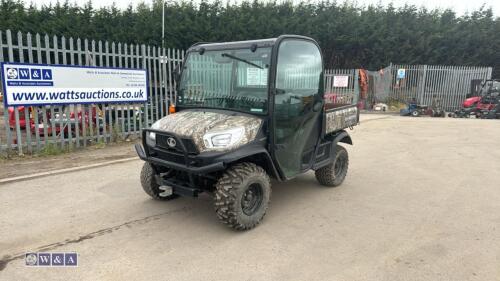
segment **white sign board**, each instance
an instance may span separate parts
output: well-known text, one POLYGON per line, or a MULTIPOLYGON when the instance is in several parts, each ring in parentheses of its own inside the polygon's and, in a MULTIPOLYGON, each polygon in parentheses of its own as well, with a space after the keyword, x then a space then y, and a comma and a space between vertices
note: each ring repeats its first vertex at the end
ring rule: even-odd
POLYGON ((268 73, 267 69, 250 68, 250 67, 246 69, 247 71, 247 76, 246 81, 249 86, 267 85, 267 79, 268 73))
POLYGON ((333 87, 348 87, 349 81, 349 76, 334 76, 333 79, 333 87))
POLYGON ((404 69, 398 69, 397 72, 397 79, 404 79, 405 77, 406 70, 404 69))
POLYGON ((59 65, 22 64, 14 63, 3 63, 0 70, 4 93, 4 98, 6 106, 29 105, 65 104, 100 103, 141 103, 147 101, 147 75, 146 70, 91 67, 59 65))

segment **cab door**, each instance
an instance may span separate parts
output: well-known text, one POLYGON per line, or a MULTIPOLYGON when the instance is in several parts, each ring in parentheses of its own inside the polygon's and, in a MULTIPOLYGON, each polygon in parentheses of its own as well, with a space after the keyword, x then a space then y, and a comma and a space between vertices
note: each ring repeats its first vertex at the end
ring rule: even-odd
POLYGON ((321 127, 319 117, 322 111, 322 93, 320 93, 323 72, 322 59, 318 46, 311 40, 289 38, 281 40, 278 49, 275 82, 274 97, 274 107, 272 119, 273 127, 274 157, 282 174, 288 179, 310 168, 313 160, 315 146, 320 135, 321 127))

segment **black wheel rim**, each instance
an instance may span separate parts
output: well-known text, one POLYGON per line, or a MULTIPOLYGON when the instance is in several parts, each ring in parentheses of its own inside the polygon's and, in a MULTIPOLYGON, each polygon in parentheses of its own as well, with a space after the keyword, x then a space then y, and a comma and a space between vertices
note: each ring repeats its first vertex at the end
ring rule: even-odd
POLYGON ((346 165, 346 159, 345 155, 342 154, 341 156, 340 154, 335 162, 334 169, 335 177, 340 177, 344 170, 346 165))
POLYGON ((243 194, 241 202, 241 206, 244 214, 248 215, 248 216, 252 215, 259 210, 263 200, 263 191, 261 185, 257 183, 252 183, 246 190, 243 194))

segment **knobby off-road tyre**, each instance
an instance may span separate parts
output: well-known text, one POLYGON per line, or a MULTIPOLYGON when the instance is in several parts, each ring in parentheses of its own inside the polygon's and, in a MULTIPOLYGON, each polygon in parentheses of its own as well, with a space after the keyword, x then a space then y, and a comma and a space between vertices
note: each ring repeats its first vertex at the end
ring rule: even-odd
POLYGON ((335 187, 340 185, 344 180, 347 174, 349 161, 348 156, 347 150, 342 146, 336 144, 336 153, 334 157, 334 161, 328 165, 321 168, 315 171, 315 175, 318 182, 322 185, 330 187, 335 187))
POLYGON ((237 230, 247 230, 256 226, 263 218, 269 205, 271 193, 271 186, 269 177, 263 168, 252 163, 239 163, 228 169, 218 181, 215 186, 214 204, 216 213, 219 219, 228 226, 237 230))
POLYGON ((144 191, 155 200, 159 200, 164 201, 173 199, 178 197, 179 195, 173 194, 166 196, 161 196, 162 190, 160 190, 158 185, 155 180, 155 173, 153 168, 149 162, 145 162, 141 171, 140 178, 141 184, 144 191))

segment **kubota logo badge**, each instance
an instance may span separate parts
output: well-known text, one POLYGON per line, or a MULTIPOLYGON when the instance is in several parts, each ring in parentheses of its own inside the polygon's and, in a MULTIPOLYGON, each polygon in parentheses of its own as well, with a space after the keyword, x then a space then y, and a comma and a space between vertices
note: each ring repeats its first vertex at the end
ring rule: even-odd
POLYGON ((174 138, 170 137, 167 139, 167 144, 171 147, 175 147, 176 145, 176 140, 174 138))

